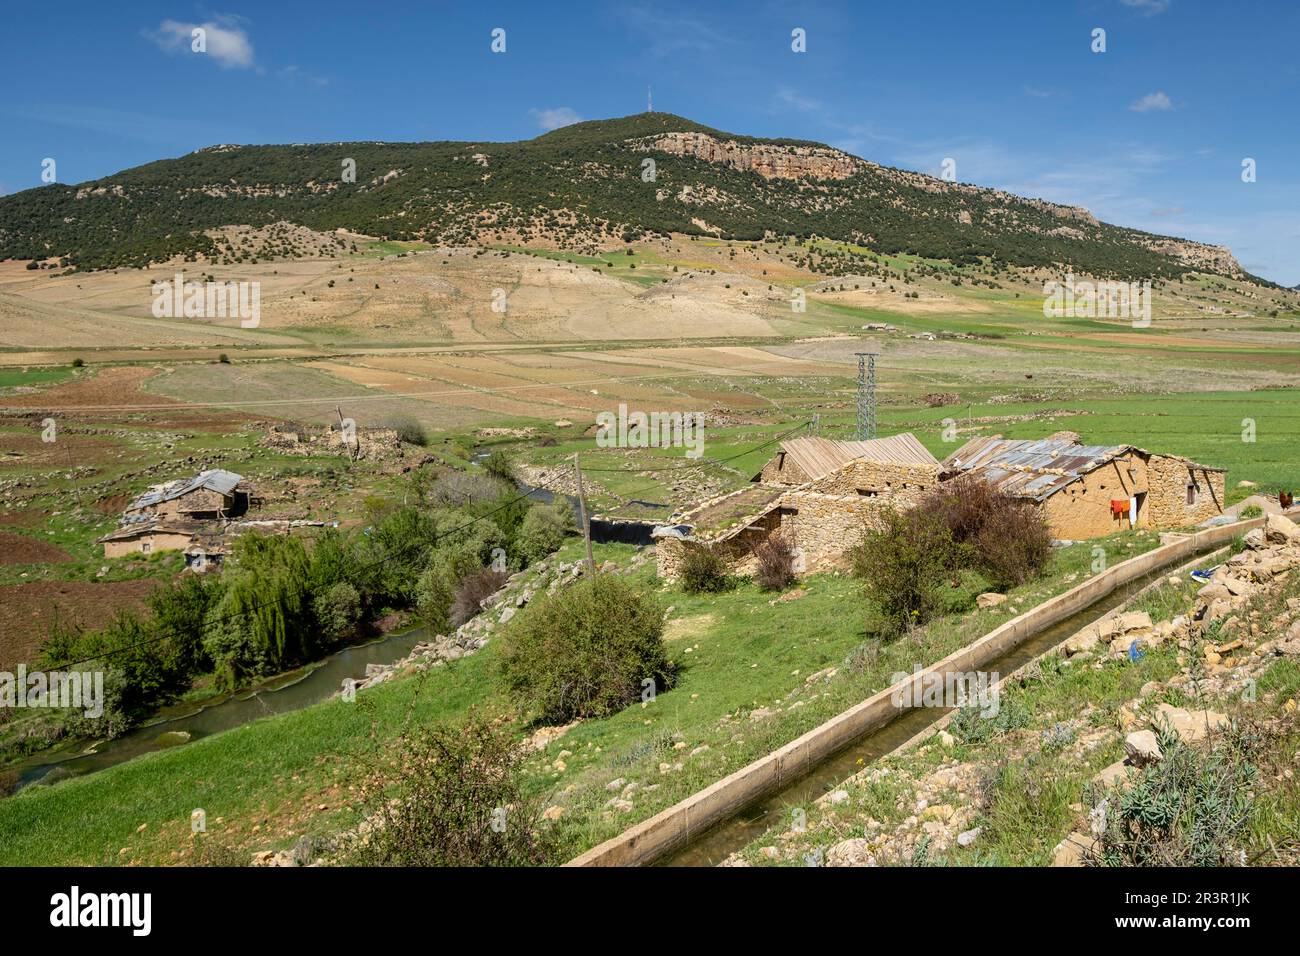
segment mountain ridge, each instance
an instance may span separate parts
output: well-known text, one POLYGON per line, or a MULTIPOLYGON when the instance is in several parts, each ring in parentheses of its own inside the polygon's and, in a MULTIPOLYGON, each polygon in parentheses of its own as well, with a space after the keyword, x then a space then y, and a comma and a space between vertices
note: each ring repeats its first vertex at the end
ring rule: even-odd
POLYGON ((208 229, 286 221, 322 230, 344 229, 378 237, 455 244, 546 238, 562 246, 598 246, 669 231, 742 240, 779 236, 850 241, 882 254, 909 253, 957 262, 991 259, 1018 266, 1058 268, 1130 278, 1172 277, 1198 270, 1270 284, 1245 272, 1226 248, 1100 222, 1088 210, 881 165, 816 141, 734 135, 669 113, 641 113, 627 117, 582 122, 514 142, 439 141, 415 143, 375 141, 274 145, 219 144, 71 186, 55 184, 0 198, 0 258, 50 259, 81 268, 140 266, 179 255, 192 260, 222 254, 208 229), (348 158, 356 164, 356 182, 345 182, 340 171, 348 158))

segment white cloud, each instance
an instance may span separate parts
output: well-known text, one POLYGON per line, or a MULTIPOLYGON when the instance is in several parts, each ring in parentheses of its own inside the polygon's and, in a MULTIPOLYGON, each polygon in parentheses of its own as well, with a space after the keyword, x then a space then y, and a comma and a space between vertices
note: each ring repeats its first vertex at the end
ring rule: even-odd
POLYGON ((1169 97, 1161 90, 1144 96, 1130 105, 1129 109, 1136 112, 1161 111, 1173 110, 1173 105, 1169 97))
POLYGON ((205 32, 206 55, 212 57, 222 68, 251 68, 254 64, 254 50, 247 33, 236 18, 227 16, 217 16, 212 20, 201 24, 168 19, 163 21, 157 30, 144 34, 167 53, 193 52, 194 29, 201 29, 205 32))
POLYGON ((779 107, 789 107, 801 112, 812 113, 821 115, 826 112, 824 105, 818 100, 806 96, 791 88, 783 87, 774 94, 773 101, 779 107))
POLYGON ((539 125, 543 130, 550 131, 582 121, 582 117, 570 107, 563 106, 549 109, 534 109, 530 110, 531 115, 535 117, 539 125))
POLYGON ((1121 0, 1122 5, 1135 9, 1147 16, 1158 15, 1168 9, 1170 4, 1170 0, 1121 0))

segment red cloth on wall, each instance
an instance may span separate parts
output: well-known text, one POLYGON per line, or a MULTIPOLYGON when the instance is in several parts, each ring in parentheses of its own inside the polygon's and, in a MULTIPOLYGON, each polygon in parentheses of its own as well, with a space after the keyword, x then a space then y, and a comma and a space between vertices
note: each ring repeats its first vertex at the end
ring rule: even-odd
POLYGON ((1128 513, 1131 502, 1127 499, 1111 499, 1110 504, 1113 516, 1118 517, 1128 513))

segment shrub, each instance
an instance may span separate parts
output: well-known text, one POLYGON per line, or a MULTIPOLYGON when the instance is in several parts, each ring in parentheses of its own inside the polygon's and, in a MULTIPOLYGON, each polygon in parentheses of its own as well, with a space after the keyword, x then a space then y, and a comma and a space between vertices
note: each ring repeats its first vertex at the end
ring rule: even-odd
POLYGON ((983 481, 969 476, 960 476, 940 485, 928 494, 918 508, 936 513, 949 530, 955 543, 966 546, 968 559, 996 587, 1004 589, 1025 583, 1041 572, 1051 557, 1051 532, 1040 511, 1028 502, 1005 493, 983 481))
POLYGON ((567 499, 557 498, 550 504, 539 504, 531 506, 521 524, 516 544, 519 551, 528 563, 537 561, 558 550, 562 545, 567 534, 576 530, 573 510, 567 499))
POLYGON ((84 359, 78 357, 73 359, 71 366, 74 368, 82 368, 85 364, 84 359))
POLYGON ((1125 787, 1091 793, 1092 821, 1099 843, 1091 861, 1110 866, 1211 866, 1244 865, 1258 773, 1248 758, 1258 740, 1254 733, 1235 726, 1216 738, 1207 753, 1188 745, 1172 730, 1162 727, 1156 733, 1163 758, 1127 781, 1125 787))
POLYGON ((426 446, 429 442, 428 431, 423 423, 411 417, 398 417, 388 420, 387 426, 395 431, 400 441, 409 444, 420 446, 426 446))
POLYGON ((732 583, 725 561, 709 547, 688 547, 685 552, 681 568, 681 581, 683 590, 691 594, 723 592, 728 589, 732 583))
POLYGON ((225 690, 235 687, 247 677, 276 672, 313 657, 319 645, 310 604, 308 585, 309 560, 302 539, 277 535, 245 534, 236 539, 231 560, 223 574, 225 586, 220 600, 209 610, 203 646, 215 665, 218 688, 225 690))
POLYGON ((773 535, 765 539, 753 550, 758 564, 754 578, 762 590, 780 590, 792 583, 795 579, 795 554, 793 546, 785 536, 773 535))
POLYGON ((355 635, 361 616, 361 596, 353 585, 345 581, 339 581, 327 590, 317 594, 312 603, 316 620, 322 634, 330 644, 339 642, 355 635))
POLYGON ((523 750, 507 731, 472 715, 464 726, 439 726, 403 736, 397 755, 361 785, 363 816, 374 824, 350 862, 365 866, 539 866, 555 861, 558 846, 557 831, 541 820, 538 803, 522 795, 518 780, 523 750))
POLYGON ((504 490, 500 480, 484 474, 453 471, 441 476, 428 488, 423 497, 428 504, 437 507, 461 507, 472 504, 491 503, 500 498, 504 490))
POLYGON ((1240 514, 1240 518, 1247 520, 1261 517, 1264 514, 1262 508, 1256 504, 1252 504, 1243 509, 1240 514))
POLYGON ((960 562, 962 553, 941 515, 918 506, 902 512, 890 508, 881 514, 879 527, 868 528, 862 541, 849 551, 854 575, 863 579, 865 594, 875 607, 875 631, 887 637, 895 636, 926 622, 941 605, 940 588, 960 562))
POLYGON ((452 623, 452 611, 458 585, 465 577, 479 571, 491 562, 493 551, 503 547, 505 537, 490 520, 479 520, 467 525, 465 517, 448 511, 434 516, 433 523, 436 531, 444 536, 430 555, 426 569, 420 575, 414 587, 414 604, 430 628, 440 631, 448 629, 452 623))
POLYGON ((670 687, 674 677, 662 639, 663 614, 653 601, 641 596, 617 576, 604 574, 588 578, 528 606, 508 627, 500 662, 502 678, 510 694, 521 707, 547 722, 562 723, 573 719, 608 715, 639 699, 648 680, 658 692, 670 687))
POLYGON ((458 627, 480 613, 482 601, 494 594, 505 585, 509 577, 506 572, 488 568, 482 568, 465 576, 457 583, 449 614, 451 626, 458 627))
POLYGON ((496 450, 488 455, 481 465, 487 474, 508 484, 512 489, 517 486, 517 480, 511 459, 504 451, 496 450))
POLYGON ((229 356, 225 353, 221 353, 218 357, 218 363, 223 364, 230 364, 231 362, 229 356))

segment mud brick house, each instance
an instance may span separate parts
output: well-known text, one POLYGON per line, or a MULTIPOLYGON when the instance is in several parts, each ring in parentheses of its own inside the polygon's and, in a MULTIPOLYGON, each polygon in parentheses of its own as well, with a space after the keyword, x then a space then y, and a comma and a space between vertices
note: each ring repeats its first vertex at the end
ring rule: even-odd
POLYGON ((135 553, 148 554, 168 550, 185 551, 187 565, 198 570, 208 570, 218 565, 225 552, 221 534, 212 527, 245 514, 253 499, 241 476, 229 471, 215 469, 202 472, 190 478, 176 480, 152 487, 129 503, 123 513, 117 530, 99 539, 107 559, 135 553))
POLYGON ((105 558, 115 558, 134 553, 148 554, 170 550, 183 550, 190 547, 202 527, 198 522, 149 518, 144 520, 136 521, 99 539, 98 543, 103 543, 105 558))
POLYGON ((755 565, 754 548, 773 535, 785 536, 794 546, 800 570, 812 570, 836 560, 860 538, 875 516, 887 508, 909 507, 940 482, 941 463, 909 432, 887 438, 862 441, 839 441, 810 437, 783 441, 778 452, 752 480, 752 486, 712 500, 681 516, 674 524, 655 530, 659 576, 675 580, 688 550, 706 547, 720 554, 736 573, 751 573, 755 565))
POLYGON ((128 504, 123 513, 123 522, 148 517, 180 518, 194 520, 222 520, 240 516, 248 510, 250 499, 249 489, 241 484, 242 476, 229 471, 215 469, 202 472, 190 478, 176 480, 152 487, 128 504))
POLYGON ((1074 540, 1094 538, 1130 528, 1171 528, 1197 524, 1224 512, 1225 469, 1202 465, 1180 456, 1153 453, 1131 445, 1084 445, 1065 439, 1008 440, 995 436, 970 440, 943 461, 944 480, 963 474, 981 479, 1010 494, 1033 503, 1042 510, 1055 538, 1074 540))

